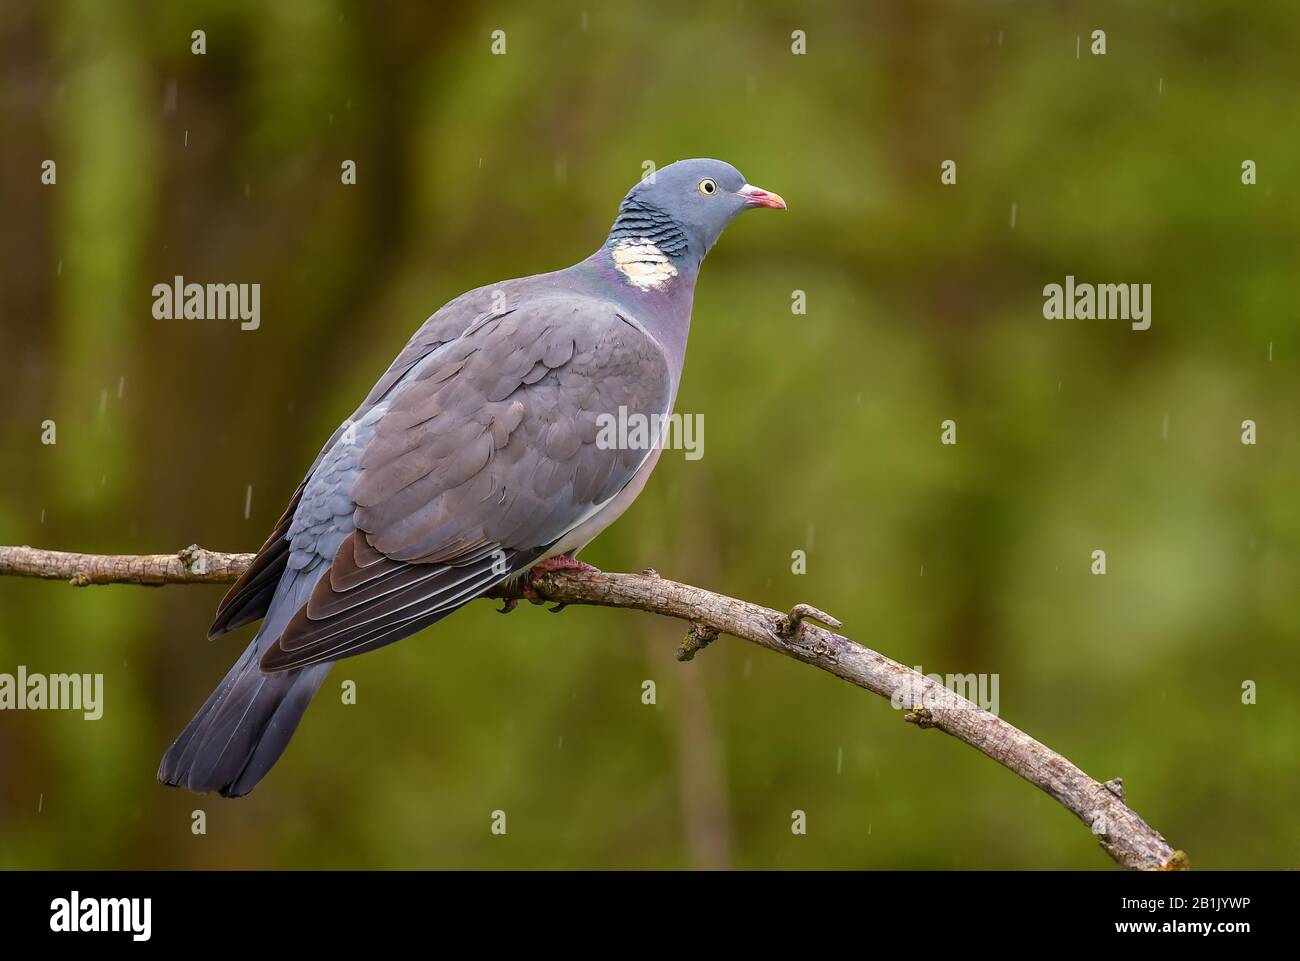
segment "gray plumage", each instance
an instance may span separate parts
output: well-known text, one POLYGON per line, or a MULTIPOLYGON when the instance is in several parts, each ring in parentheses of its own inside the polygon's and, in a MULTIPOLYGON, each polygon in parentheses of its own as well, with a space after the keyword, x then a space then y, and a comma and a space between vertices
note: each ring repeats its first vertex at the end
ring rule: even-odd
POLYGON ((594 255, 568 269, 480 288, 451 301, 423 324, 363 402, 327 442, 254 562, 223 599, 209 634, 211 638, 261 618, 263 623, 248 648, 164 756, 157 776, 166 784, 236 797, 252 789, 279 757, 333 661, 384 646, 429 626, 501 582, 556 554, 574 554, 617 517, 639 493, 658 458, 658 449, 613 449, 597 444, 601 415, 656 417, 672 411, 682 369, 696 277, 703 257, 736 213, 750 206, 785 206, 778 196, 749 186, 735 169, 719 161, 693 160, 670 165, 629 192, 605 244, 594 255))

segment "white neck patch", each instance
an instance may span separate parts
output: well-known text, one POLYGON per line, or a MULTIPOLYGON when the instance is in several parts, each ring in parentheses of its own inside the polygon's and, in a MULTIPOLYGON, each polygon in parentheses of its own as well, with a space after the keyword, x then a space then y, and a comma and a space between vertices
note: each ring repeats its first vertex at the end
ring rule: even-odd
POLYGON ((617 269, 635 286, 642 290, 664 288, 678 273, 667 255, 649 240, 643 238, 629 239, 620 240, 612 250, 611 255, 617 269))

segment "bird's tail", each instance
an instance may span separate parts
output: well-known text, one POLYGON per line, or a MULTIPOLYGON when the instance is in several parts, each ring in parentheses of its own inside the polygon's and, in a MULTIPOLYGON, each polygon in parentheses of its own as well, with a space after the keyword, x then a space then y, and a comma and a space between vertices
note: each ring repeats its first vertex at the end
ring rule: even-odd
POLYGON ((225 797, 246 795, 267 773, 287 746, 307 707, 333 665, 325 663, 268 674, 260 671, 260 634, 252 642, 163 757, 157 777, 164 784, 183 787, 202 794, 216 790, 225 797))

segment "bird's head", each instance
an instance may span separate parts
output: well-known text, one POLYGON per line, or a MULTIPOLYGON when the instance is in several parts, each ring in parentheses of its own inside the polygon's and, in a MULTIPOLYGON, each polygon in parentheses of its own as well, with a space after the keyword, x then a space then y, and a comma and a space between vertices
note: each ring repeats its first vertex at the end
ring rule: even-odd
POLYGON ((670 257, 702 259, 734 217, 744 210, 756 207, 786 208, 786 204, 779 195, 748 184, 738 170, 726 162, 710 159, 691 159, 677 162, 659 169, 632 188, 621 203, 619 216, 610 234, 610 246, 641 240, 653 244, 670 257))

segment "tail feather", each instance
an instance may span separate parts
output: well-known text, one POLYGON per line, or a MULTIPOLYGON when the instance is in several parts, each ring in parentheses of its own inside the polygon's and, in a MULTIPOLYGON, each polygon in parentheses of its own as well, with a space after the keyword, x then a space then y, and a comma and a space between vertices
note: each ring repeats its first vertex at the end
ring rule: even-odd
POLYGON ((260 667, 261 656, 283 630, 292 613, 303 604, 316 580, 325 572, 323 566, 310 572, 292 572, 281 580, 260 631, 165 754, 156 775, 162 783, 201 793, 216 791, 229 798, 246 794, 263 778, 283 752, 309 704, 323 682, 332 664, 325 663, 273 673, 264 673, 260 667))
POLYGON ((332 665, 328 663, 268 675, 259 670, 259 642, 255 639, 163 757, 157 776, 161 782, 200 793, 216 791, 227 798, 247 794, 260 781, 283 752, 315 693, 319 689, 332 665))

